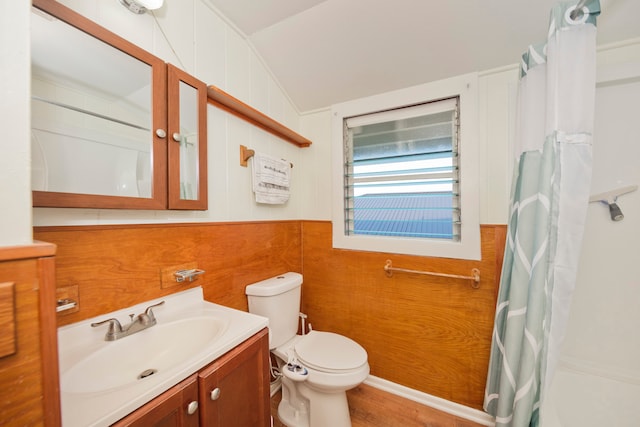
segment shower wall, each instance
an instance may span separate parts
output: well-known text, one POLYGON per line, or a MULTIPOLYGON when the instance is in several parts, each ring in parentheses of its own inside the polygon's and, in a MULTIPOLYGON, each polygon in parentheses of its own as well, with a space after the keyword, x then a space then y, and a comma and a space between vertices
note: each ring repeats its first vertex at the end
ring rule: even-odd
MULTIPOLYGON (((608 207, 600 203, 590 203, 576 285, 567 332, 558 369, 542 411, 544 427, 595 427, 606 426, 627 427, 638 426, 640 422, 640 338, 637 327, 640 323, 640 279, 637 271, 640 236, 640 190, 619 197, 618 202, 625 219, 617 222, 611 221, 608 207)), ((640 60, 623 65, 600 69, 596 97, 596 111, 593 144, 593 175, 591 185, 591 195, 627 186, 640 184, 640 107, 640 60)))

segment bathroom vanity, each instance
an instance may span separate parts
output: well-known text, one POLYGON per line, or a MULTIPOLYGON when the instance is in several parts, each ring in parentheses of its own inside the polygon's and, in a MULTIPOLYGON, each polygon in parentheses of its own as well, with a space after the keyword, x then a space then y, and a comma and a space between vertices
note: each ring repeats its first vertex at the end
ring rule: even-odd
POLYGON ((270 418, 269 389, 269 343, 266 318, 208 302, 203 299, 202 288, 198 287, 60 328, 58 332, 62 423, 66 427, 147 426, 268 426, 270 418), (157 323, 145 329, 112 341, 104 340, 113 331, 105 320, 117 319, 125 330, 130 317, 132 321, 138 313, 147 313, 151 306, 157 323))
POLYGON ((268 357, 268 331, 264 329, 197 373, 192 375, 113 425, 114 427, 135 426, 183 426, 187 427, 202 426, 269 426, 270 422, 268 370, 264 366, 265 357, 268 357))

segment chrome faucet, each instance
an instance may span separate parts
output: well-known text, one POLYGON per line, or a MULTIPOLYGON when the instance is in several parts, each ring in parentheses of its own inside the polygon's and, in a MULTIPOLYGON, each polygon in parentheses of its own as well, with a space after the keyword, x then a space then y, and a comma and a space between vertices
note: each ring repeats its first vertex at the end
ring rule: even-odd
POLYGON ((156 319, 152 309, 165 303, 162 301, 146 308, 144 312, 138 315, 134 320, 134 314, 130 314, 131 322, 123 327, 115 317, 91 324, 91 327, 96 327, 105 324, 109 325, 108 329, 105 335, 105 341, 113 341, 133 334, 148 328, 156 324, 156 319))

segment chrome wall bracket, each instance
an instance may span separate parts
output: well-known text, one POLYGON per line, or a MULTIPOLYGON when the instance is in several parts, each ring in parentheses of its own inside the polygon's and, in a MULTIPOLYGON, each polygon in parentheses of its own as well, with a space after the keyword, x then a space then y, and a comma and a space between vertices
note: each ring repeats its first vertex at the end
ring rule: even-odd
POLYGON ((58 299, 57 301, 56 308, 56 312, 60 312, 73 309, 77 306, 77 302, 72 299, 67 298, 63 299, 58 299))
POLYGON ((206 271, 199 269, 189 269, 187 270, 179 270, 174 273, 175 278, 176 282, 182 282, 187 281, 192 282, 197 279, 198 276, 204 274, 206 271))

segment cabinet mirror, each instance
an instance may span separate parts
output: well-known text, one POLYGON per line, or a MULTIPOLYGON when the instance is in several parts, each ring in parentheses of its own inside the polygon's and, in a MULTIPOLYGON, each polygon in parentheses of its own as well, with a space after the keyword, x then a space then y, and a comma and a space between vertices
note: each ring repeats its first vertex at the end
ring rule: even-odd
POLYGON ((206 209, 206 86, 201 82, 53 0, 33 0, 31 27, 32 77, 32 128, 31 133, 33 206, 105 208, 154 209, 206 209), (167 74, 179 74, 181 82, 191 79, 196 83, 184 89, 176 82, 173 90, 167 74), (175 123, 170 123, 168 110, 177 110, 175 123), (177 137, 177 147, 167 147, 177 137))
POLYGON ((169 64, 168 71, 169 102, 168 106, 169 128, 171 132, 168 144, 169 166, 169 204, 176 209, 206 209, 207 191, 206 144, 201 143, 206 139, 206 122, 202 118, 206 116, 206 105, 207 101, 206 86, 192 76, 169 64))

